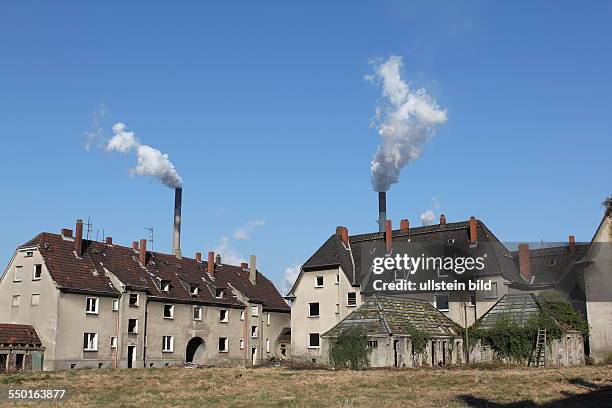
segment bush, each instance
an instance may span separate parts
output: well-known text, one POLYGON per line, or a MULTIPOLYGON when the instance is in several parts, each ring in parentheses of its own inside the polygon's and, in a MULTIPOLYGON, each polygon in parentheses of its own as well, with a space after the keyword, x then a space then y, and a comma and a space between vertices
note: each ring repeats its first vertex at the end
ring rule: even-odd
POLYGON ((355 326, 349 326, 341 331, 337 337, 330 340, 329 355, 329 359, 332 365, 336 368, 357 370, 369 367, 370 360, 369 359, 371 350, 370 350, 365 332, 362 328, 355 326))
POLYGON ((412 351, 413 357, 424 352, 425 351, 427 343, 431 338, 426 333, 419 330, 415 327, 409 323, 407 323, 406 330, 408 335, 410 335, 412 343, 412 351))
POLYGON ((538 295, 538 299, 545 313, 555 319, 564 326, 569 327, 582 333, 583 337, 587 337, 589 333, 589 327, 587 322, 571 305, 560 293, 553 291, 543 292, 538 295))

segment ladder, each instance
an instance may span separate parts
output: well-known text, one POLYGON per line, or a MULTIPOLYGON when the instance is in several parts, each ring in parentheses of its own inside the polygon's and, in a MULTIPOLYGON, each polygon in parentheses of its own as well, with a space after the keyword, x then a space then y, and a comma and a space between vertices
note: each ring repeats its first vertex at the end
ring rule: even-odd
POLYGON ((546 353, 546 329, 539 329, 536 341, 535 346, 532 351, 528 364, 528 366, 542 367, 546 367, 546 359, 545 361, 546 353))

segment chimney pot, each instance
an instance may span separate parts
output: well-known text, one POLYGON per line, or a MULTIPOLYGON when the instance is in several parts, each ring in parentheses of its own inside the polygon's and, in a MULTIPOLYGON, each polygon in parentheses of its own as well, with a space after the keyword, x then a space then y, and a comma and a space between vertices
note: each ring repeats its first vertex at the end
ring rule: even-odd
POLYGON ((531 271, 530 258, 529 245, 525 243, 521 243, 519 246, 519 270, 524 279, 528 281, 531 279, 531 271))
POLYGON ((240 267, 244 270, 250 269, 249 268, 249 267, 248 263, 244 262, 241 262, 240 267))
POLYGON ((83 226, 83 222, 81 219, 77 219, 76 224, 76 232, 75 236, 74 245, 75 251, 78 257, 82 257, 82 248, 83 226))
POLYGON ((441 214, 440 217, 440 225, 445 225, 446 223, 446 218, 444 214, 441 214))
POLYGON ((249 260, 250 268, 250 273, 249 278, 252 284, 256 285, 257 276, 256 271, 256 257, 255 255, 251 255, 249 260))
POLYGON ((408 233, 409 231, 409 220, 407 219, 402 219, 400 222, 400 230, 405 233, 408 233))
POLYGON ((137 252, 139 248, 139 246, 138 241, 133 241, 132 243, 132 247, 133 251, 137 252))
POLYGON ((221 265, 222 261, 221 255, 220 254, 216 254, 215 261, 215 262, 217 265, 221 265))
POLYGON ((476 217, 472 216, 469 221, 469 235, 470 243, 474 244, 475 243, 477 242, 477 224, 476 217))
POLYGON ((215 266, 215 262, 214 264, 215 258, 215 253, 211 251, 209 253, 208 251, 207 271, 210 276, 214 276, 215 266))
POLYGON ((113 243, 112 237, 108 236, 110 237, 106 237, 105 241, 107 245, 112 245, 113 243))
POLYGON ((569 241, 569 249, 571 254, 575 254, 576 250, 575 240, 575 236, 573 235, 569 235, 568 239, 569 241))
POLYGON ((142 266, 145 267, 146 265, 147 248, 146 250, 147 243, 147 240, 145 239, 141 239, 140 241, 139 256, 139 260, 142 266))
POLYGON ((202 260, 202 253, 200 252, 196 252, 195 254, 195 258, 197 262, 201 262, 202 260))
POLYGON ((62 228, 61 231, 61 236, 65 238, 73 238, 73 231, 70 229, 66 228, 62 228))
POLYGON ((390 220, 386 220, 385 223, 385 243, 386 251, 387 253, 391 253, 392 249, 392 221, 390 220))

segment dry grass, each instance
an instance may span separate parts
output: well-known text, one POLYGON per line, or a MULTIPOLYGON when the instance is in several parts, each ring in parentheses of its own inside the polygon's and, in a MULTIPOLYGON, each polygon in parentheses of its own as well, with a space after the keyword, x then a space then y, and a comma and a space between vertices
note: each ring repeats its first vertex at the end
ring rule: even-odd
MULTIPOLYGON (((478 406, 499 407, 582 406, 612 406, 612 388, 612 366, 588 366, 579 368, 555 369, 480 369, 476 368, 434 369, 376 370, 358 372, 317 370, 294 370, 279 368, 244 369, 234 368, 183 369, 177 368, 125 370, 81 370, 29 373, 0 376, 0 388, 38 389, 67 388, 71 394, 68 400, 54 405, 63 407, 104 406, 140 407, 148 405, 166 407, 363 407, 457 407, 478 406)), ((17 406, 4 400, 0 402, 0 406, 17 406)), ((55 406, 48 403, 43 406, 55 406)))

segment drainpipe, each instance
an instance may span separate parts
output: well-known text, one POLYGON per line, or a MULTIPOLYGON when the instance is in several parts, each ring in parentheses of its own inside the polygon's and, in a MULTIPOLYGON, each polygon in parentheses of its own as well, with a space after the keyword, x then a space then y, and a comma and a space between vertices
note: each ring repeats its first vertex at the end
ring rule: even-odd
POLYGON ((149 300, 147 295, 147 299, 145 305, 144 327, 143 351, 143 367, 146 368, 146 361, 147 341, 147 330, 148 312, 148 308, 149 300))
POLYGON ((469 363, 469 345, 468 324, 467 305, 468 304, 464 302, 464 306, 465 326, 465 349, 466 363, 470 364, 469 363))

